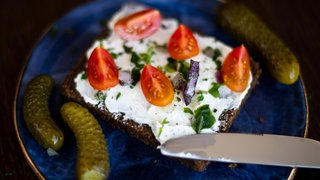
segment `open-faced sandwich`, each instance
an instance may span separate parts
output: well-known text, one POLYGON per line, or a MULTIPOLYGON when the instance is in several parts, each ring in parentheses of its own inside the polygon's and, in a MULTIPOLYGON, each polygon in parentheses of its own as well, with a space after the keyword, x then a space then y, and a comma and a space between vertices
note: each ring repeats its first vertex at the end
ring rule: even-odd
MULTIPOLYGON (((158 10, 135 4, 127 4, 120 9, 108 22, 106 29, 87 51, 63 83, 62 93, 67 99, 81 104, 89 109, 97 118, 105 121, 110 125, 123 131, 135 137, 151 147, 156 148, 169 139, 191 134, 227 132, 245 100, 257 82, 261 72, 257 64, 250 57, 244 45, 232 48, 211 37, 192 32, 190 28, 174 19, 163 18, 158 10)), ((178 159, 185 165, 195 170, 200 171, 204 170, 210 162, 200 160, 178 159)))

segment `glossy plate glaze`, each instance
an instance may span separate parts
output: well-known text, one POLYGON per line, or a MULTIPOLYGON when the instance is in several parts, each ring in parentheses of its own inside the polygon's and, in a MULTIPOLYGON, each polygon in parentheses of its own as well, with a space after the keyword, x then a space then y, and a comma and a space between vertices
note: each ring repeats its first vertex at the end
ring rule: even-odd
MULTIPOLYGON (((51 29, 43 36, 33 50, 22 74, 16 94, 15 113, 15 126, 22 150, 31 166, 40 178, 59 180, 60 179, 75 179, 75 162, 77 150, 73 134, 62 122, 59 112, 60 107, 64 101, 59 93, 63 80, 81 56, 101 32, 110 16, 122 6, 126 1, 122 0, 112 1, 108 0, 89 3, 72 11, 52 25, 51 29), (49 74, 54 78, 55 84, 49 104, 52 115, 57 122, 63 129, 65 136, 65 143, 58 156, 48 156, 46 150, 38 145, 27 130, 23 120, 22 107, 22 99, 26 85, 37 74, 49 74)), ((235 167, 227 163, 211 163, 205 172, 196 172, 167 157, 162 156, 159 151, 151 148, 122 132, 112 128, 103 122, 99 121, 103 128, 107 140, 111 166, 109 179, 208 179, 224 178, 231 179, 286 179, 294 175, 295 169, 290 168, 259 165, 239 164, 235 167)), ((291 86, 286 86, 278 83, 265 72, 263 72, 260 82, 256 87, 247 101, 233 125, 231 129, 232 132, 281 134, 296 136, 304 136, 308 125, 308 107, 306 103, 306 95, 302 79, 291 86)), ((232 46, 238 45, 234 40, 217 28, 214 20, 215 16, 215 8, 220 4, 216 1, 206 0, 196 3, 191 0, 162 0, 139 0, 134 1, 159 9, 163 16, 176 18, 193 29, 207 35, 211 35, 232 46)))

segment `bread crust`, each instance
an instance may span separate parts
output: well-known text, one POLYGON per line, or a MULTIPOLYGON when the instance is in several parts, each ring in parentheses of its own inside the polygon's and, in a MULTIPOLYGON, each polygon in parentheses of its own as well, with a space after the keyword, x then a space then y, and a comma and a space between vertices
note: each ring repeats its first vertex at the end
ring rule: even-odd
MULTIPOLYGON (((119 129, 128 134, 138 139, 147 145, 151 146, 153 148, 157 148, 160 144, 154 135, 150 127, 146 124, 139 124, 133 120, 124 120, 123 115, 118 115, 116 116, 106 110, 102 110, 91 104, 85 102, 83 98, 80 94, 76 89, 76 85, 74 81, 75 77, 85 69, 86 64, 87 60, 85 55, 83 55, 78 62, 67 76, 62 84, 61 93, 66 99, 66 100, 76 102, 89 109, 89 111, 93 114, 98 118, 106 122, 113 127, 119 129)), ((261 69, 259 68, 259 64, 251 59, 251 69, 253 80, 252 78, 251 87, 242 102, 242 103, 238 109, 227 110, 222 113, 218 119, 218 120, 223 122, 220 128, 219 132, 227 132, 230 128, 232 124, 239 112, 242 106, 251 93, 251 92, 257 83, 261 73, 261 69)), ((175 158, 173 158, 179 161, 184 165, 196 171, 204 171, 210 163, 210 161, 175 158)), ((108 36, 108 31, 104 30, 98 38, 103 38, 108 36)))

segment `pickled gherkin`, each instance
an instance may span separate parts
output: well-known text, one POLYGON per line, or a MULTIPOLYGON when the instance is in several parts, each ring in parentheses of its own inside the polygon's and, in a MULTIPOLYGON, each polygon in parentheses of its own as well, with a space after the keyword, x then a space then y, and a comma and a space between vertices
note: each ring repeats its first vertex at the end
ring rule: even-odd
POLYGON ((48 100, 49 102, 49 97, 54 83, 53 79, 47 75, 38 75, 31 80, 27 85, 23 100, 23 112, 24 120, 26 123, 27 128, 32 135, 40 145, 47 149, 50 148, 56 151, 60 149, 63 145, 64 137, 63 133, 56 123, 53 120, 50 114, 48 100))
POLYGON ((107 179, 109 172, 109 155, 107 149, 107 144, 101 127, 98 122, 95 118, 87 109, 76 103, 72 102, 67 102, 62 106, 60 111, 63 119, 68 125, 71 129, 75 135, 78 149, 77 155, 76 166, 76 170, 78 179, 107 179))
POLYGON ((278 82, 289 85, 294 83, 298 79, 300 71, 300 67, 297 58, 287 46, 252 12, 247 8, 245 6, 235 2, 228 1, 227 3, 224 3, 219 6, 217 16, 217 21, 219 25, 223 29, 229 34, 242 43, 252 52, 258 56, 263 62, 266 67, 270 73, 278 82))

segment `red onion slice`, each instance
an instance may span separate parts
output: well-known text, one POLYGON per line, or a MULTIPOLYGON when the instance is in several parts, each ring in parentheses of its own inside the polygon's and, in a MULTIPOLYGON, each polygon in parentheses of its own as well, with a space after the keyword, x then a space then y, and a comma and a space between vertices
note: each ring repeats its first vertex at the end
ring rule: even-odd
POLYGON ((195 88, 198 80, 199 74, 199 62, 195 61, 194 61, 191 59, 190 65, 190 69, 188 75, 188 83, 187 83, 183 92, 185 104, 188 105, 191 103, 192 98, 195 94, 195 88))

